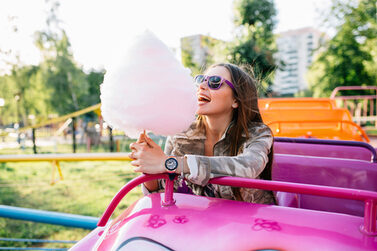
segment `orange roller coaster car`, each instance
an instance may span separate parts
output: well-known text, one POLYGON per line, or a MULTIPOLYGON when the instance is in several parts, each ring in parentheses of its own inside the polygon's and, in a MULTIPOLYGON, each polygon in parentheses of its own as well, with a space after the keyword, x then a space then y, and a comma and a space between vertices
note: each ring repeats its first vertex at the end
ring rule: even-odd
POLYGON ((327 98, 263 98, 265 99, 260 99, 258 100, 258 104, 260 109, 303 109, 314 108, 331 109, 336 108, 336 105, 335 100, 327 98))
POLYGON ((305 109, 297 108, 295 109, 261 109, 261 113, 263 120, 272 130, 275 136, 317 138, 326 139, 349 140, 369 142, 369 139, 361 127, 354 123, 348 110, 339 108, 327 109, 305 109))

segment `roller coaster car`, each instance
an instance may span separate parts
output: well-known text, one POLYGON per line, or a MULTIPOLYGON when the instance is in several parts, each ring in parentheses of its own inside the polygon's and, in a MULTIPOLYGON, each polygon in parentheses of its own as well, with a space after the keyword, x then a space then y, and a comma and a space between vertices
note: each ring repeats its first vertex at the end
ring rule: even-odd
MULTIPOLYGON (((372 160, 354 159, 339 157, 297 155, 297 147, 295 155, 290 153, 276 154, 273 170, 273 181, 232 177, 222 177, 211 179, 208 183, 231 186, 253 188, 277 191, 276 195, 279 205, 265 205, 192 195, 173 192, 173 183, 167 174, 149 175, 142 175, 132 180, 121 189, 113 199, 101 218, 96 229, 70 249, 74 251, 79 250, 284 250, 377 250, 377 224, 376 220, 377 208, 377 163, 374 149, 372 160), (143 197, 135 202, 113 221, 109 222, 109 218, 120 201, 130 190, 142 183, 153 179, 166 179, 166 193, 154 193, 143 197), (323 170, 320 163, 325 163, 323 170), (360 204, 352 204, 355 200, 360 204)), ((318 142, 308 147, 314 149, 324 146, 318 142)), ((340 151, 343 152, 350 145, 341 145, 340 151)), ((280 139, 280 143, 288 144, 289 142, 280 139)))

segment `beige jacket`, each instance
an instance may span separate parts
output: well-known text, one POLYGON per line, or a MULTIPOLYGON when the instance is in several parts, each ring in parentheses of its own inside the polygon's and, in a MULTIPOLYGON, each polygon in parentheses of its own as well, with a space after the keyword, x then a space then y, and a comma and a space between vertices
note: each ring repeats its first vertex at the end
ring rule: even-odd
MULTIPOLYGON (((210 178, 222 176, 232 176, 254 178, 258 178, 268 162, 268 157, 273 141, 273 137, 269 128, 264 123, 253 122, 249 129, 250 138, 244 142, 237 156, 228 156, 229 142, 232 140, 228 134, 229 129, 233 124, 231 123, 222 137, 214 146, 214 156, 210 157, 204 156, 204 142, 206 138, 205 134, 196 128, 196 123, 193 123, 187 131, 168 138, 165 147, 165 154, 177 156, 187 156, 189 160, 188 162, 191 173, 185 176, 187 184, 195 194, 205 196, 236 200, 236 197, 231 187, 211 184, 206 184, 210 178), (191 163, 194 158, 194 164, 191 163)), ((243 201, 265 204, 274 204, 273 193, 262 190, 254 189, 240 188, 240 194, 243 201)))

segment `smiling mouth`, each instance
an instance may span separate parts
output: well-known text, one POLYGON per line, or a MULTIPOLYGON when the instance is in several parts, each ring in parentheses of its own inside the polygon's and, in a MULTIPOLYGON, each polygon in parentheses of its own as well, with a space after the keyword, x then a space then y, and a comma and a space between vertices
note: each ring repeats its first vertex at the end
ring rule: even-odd
POLYGON ((201 103, 209 103, 211 101, 210 98, 209 98, 205 96, 200 95, 198 98, 198 102, 201 103))

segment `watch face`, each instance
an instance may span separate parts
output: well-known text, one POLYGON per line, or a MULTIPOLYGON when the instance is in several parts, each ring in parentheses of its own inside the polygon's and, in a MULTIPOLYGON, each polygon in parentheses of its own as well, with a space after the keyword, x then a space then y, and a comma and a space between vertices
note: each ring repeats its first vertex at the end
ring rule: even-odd
POLYGON ((176 159, 174 158, 170 158, 165 161, 165 166, 168 170, 172 171, 176 169, 178 165, 178 163, 176 159))

